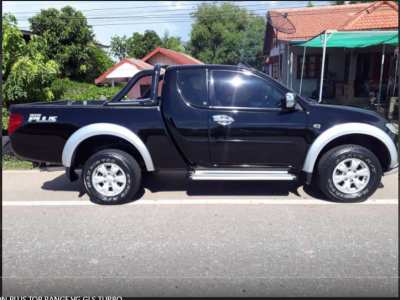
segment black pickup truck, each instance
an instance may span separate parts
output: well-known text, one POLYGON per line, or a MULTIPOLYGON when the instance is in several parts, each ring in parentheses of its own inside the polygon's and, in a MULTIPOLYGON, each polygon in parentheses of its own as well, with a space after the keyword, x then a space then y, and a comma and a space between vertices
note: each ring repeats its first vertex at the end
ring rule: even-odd
POLYGON ((286 181, 299 180, 307 184, 316 184, 325 195, 332 200, 353 202, 364 200, 374 193, 385 173, 396 171, 398 167, 398 153, 396 145, 397 127, 375 112, 356 108, 321 104, 300 96, 263 73, 243 66, 207 65, 157 66, 152 70, 138 72, 111 101, 88 101, 82 102, 62 101, 12 105, 9 125, 9 133, 13 150, 18 157, 37 162, 62 163, 70 180, 77 180, 79 176, 76 170, 82 170, 81 175, 85 189, 93 201, 100 203, 120 203, 132 199, 139 189, 143 172, 154 172, 167 169, 185 169, 192 180, 247 180, 286 181), (137 86, 146 76, 151 85, 137 86))

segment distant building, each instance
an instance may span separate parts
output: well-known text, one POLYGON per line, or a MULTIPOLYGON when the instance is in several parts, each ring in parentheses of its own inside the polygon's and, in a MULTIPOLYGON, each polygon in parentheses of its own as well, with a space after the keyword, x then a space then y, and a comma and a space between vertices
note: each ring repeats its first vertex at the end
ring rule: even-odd
POLYGON ((203 64, 202 62, 186 54, 179 52, 163 48, 156 48, 141 59, 127 58, 122 60, 108 69, 108 70, 95 79, 95 84, 113 84, 119 82, 126 82, 138 72, 145 69, 151 69, 156 64, 178 65, 187 64, 203 64))
POLYGON ((158 64, 173 65, 197 64, 202 64, 204 63, 186 54, 168 49, 158 47, 151 52, 146 55, 142 60, 152 65, 158 64))
MULTIPOLYGON (((95 85, 102 85, 109 84, 113 86, 117 83, 126 82, 136 74, 142 70, 153 68, 155 64, 171 65, 194 64, 203 64, 202 62, 186 54, 168 49, 158 47, 149 53, 142 59, 127 58, 122 60, 111 67, 97 78, 95 80, 95 85)), ((151 77, 144 77, 132 89, 128 94, 128 98, 137 98, 143 95, 149 88, 151 84, 151 77)))
POLYGON ((143 70, 148 69, 152 69, 153 66, 139 59, 126 58, 111 67, 105 72, 95 79, 95 85, 104 84, 111 84, 113 87, 115 83, 126 82, 137 73, 143 70))

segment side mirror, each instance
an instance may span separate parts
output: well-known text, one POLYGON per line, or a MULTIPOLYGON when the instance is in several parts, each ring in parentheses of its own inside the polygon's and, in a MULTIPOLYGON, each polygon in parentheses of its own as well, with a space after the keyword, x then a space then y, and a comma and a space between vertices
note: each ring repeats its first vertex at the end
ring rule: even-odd
POLYGON ((296 97, 294 93, 289 92, 285 94, 285 99, 283 107, 287 109, 294 109, 296 104, 296 97))

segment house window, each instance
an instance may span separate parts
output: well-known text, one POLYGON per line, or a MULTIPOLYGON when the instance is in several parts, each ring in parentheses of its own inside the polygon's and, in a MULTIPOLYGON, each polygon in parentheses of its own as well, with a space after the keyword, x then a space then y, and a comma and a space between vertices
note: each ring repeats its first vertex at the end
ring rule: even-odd
MULTIPOLYGON (((321 73, 321 69, 322 55, 306 55, 305 59, 306 58, 304 66, 304 71, 303 78, 308 79, 315 79, 320 78, 321 73)), ((303 57, 302 55, 298 55, 297 63, 297 78, 300 79, 301 77, 302 65, 303 61, 303 57)), ((326 57, 326 67, 328 64, 328 57, 326 57)))

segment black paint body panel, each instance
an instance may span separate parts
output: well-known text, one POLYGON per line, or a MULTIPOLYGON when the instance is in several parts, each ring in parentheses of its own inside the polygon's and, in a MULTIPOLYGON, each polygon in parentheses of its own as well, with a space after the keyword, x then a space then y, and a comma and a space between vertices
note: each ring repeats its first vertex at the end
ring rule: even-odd
MULTIPOLYGON (((212 107, 209 99, 204 99, 205 107, 193 106, 184 99, 177 86, 177 71, 189 68, 205 68, 208 75, 209 69, 218 69, 239 70, 236 66, 202 65, 190 66, 170 66, 165 72, 161 99, 152 105, 131 105, 120 103, 110 105, 104 101, 89 101, 85 104, 81 102, 60 101, 51 103, 40 103, 12 105, 10 110, 23 116, 24 124, 10 137, 13 150, 19 156, 31 161, 61 163, 61 155, 67 139, 78 129, 93 123, 111 123, 125 127, 138 135, 147 147, 153 160, 156 170, 165 169, 186 169, 192 167, 219 167, 223 166, 256 167, 266 167, 270 166, 289 167, 295 172, 301 170, 308 149, 317 136, 334 125, 351 122, 365 123, 376 126, 389 133, 385 126, 386 120, 376 113, 361 109, 341 106, 322 105, 297 96, 298 108, 290 111, 283 109, 251 110, 219 108, 212 107), (39 113, 46 116, 57 116, 57 123, 27 123, 29 114, 39 113), (232 117, 235 121, 230 126, 222 126, 215 123, 211 117, 216 114, 224 114, 232 117), (312 126, 319 123, 320 128, 312 126)), ((290 91, 261 72, 254 73, 270 82, 285 93, 290 91)), ((207 74, 207 90, 211 81, 207 74)))
POLYGON ((49 104, 39 105, 17 105, 12 107, 11 112, 17 112, 21 114, 26 122, 30 113, 40 113, 44 115, 54 115, 58 116, 57 123, 26 123, 15 132, 11 137, 12 147, 15 153, 19 156, 33 161, 44 162, 61 163, 61 157, 62 151, 67 140, 75 131, 84 126, 95 123, 110 123, 119 125, 127 128, 136 133, 142 140, 147 147, 151 155, 156 168, 185 168, 186 166, 166 132, 159 108, 155 106, 149 107, 133 107, 129 106, 123 107, 105 106, 101 104, 97 105, 75 105, 66 107, 59 105, 53 105, 49 104))

